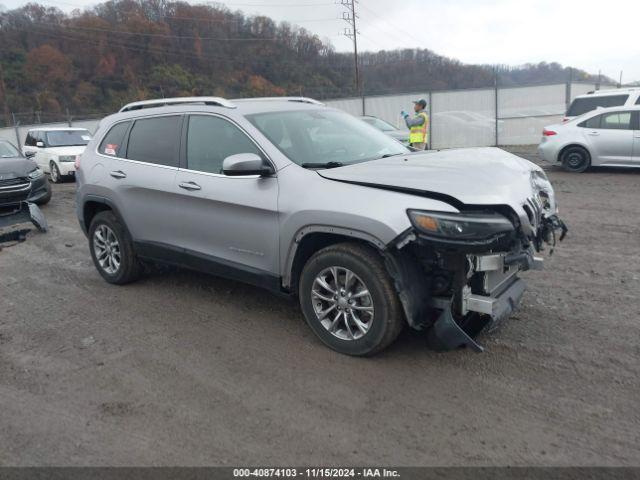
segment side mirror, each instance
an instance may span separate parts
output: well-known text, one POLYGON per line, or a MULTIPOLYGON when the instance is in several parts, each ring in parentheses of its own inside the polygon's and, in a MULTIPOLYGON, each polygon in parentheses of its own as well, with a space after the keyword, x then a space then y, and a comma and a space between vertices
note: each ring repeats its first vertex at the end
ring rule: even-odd
POLYGON ((45 147, 44 142, 40 141, 37 141, 36 143, 36 147, 40 148, 44 148, 45 147))
POLYGON ((34 157, 36 154, 36 152, 32 151, 27 151, 29 152, 25 152, 25 157, 30 159, 34 157))
POLYGON ((274 172, 273 168, 258 155, 253 153, 243 153, 232 155, 224 159, 223 164, 223 173, 228 176, 239 176, 254 175, 267 176, 273 174, 274 172))

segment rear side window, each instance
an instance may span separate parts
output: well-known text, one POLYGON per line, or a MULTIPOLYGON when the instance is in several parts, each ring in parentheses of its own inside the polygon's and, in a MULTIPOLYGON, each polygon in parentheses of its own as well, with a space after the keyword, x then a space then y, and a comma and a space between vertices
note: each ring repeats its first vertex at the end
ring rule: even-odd
POLYGON ((600 128, 605 129, 614 129, 631 130, 631 112, 614 112, 616 113, 603 114, 601 121, 600 128))
POLYGON ((117 124, 112 127, 103 139, 99 147, 99 153, 112 156, 120 156, 125 136, 131 122, 123 122, 117 124))
POLYGON ((567 115, 572 117, 581 115, 594 110, 599 107, 603 107, 604 108, 624 105, 630 95, 608 95, 606 96, 596 96, 580 98, 577 98, 573 101, 568 110, 567 115))
POLYGON ((164 116, 159 117, 136 120, 130 132, 127 148, 127 158, 130 159, 161 165, 178 167, 178 153, 179 131, 181 123, 181 116, 164 116))
POLYGON ((237 127, 228 121, 218 117, 201 115, 194 115, 190 117, 187 135, 187 169, 210 173, 223 174, 222 168, 224 159, 229 156, 241 153, 252 153, 262 156, 261 152, 251 140, 237 127))

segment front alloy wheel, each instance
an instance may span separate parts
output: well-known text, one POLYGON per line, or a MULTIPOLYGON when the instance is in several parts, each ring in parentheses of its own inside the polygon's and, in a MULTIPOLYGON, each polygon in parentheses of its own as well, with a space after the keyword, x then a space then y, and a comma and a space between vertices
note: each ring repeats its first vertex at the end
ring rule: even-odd
POLYGON ((371 247, 357 243, 340 243, 325 248, 317 252, 306 262, 300 276, 298 289, 300 304, 307 322, 311 328, 324 344, 341 353, 356 356, 372 355, 384 349, 397 338, 405 322, 400 303, 392 280, 387 271, 381 254, 371 247))
POLYGON ((351 270, 337 266, 333 266, 325 269, 316 276, 311 292, 311 299, 317 319, 327 331, 336 337, 343 340, 357 340, 367 334, 374 320, 374 308, 372 296, 364 282, 351 270))

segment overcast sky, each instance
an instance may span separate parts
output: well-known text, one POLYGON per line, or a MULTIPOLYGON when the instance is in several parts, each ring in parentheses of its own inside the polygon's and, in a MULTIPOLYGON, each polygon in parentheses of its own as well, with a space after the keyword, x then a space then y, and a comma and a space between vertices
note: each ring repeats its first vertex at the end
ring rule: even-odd
MULTIPOLYGON (((356 5, 358 17, 359 45, 362 50, 394 49, 400 47, 422 47, 467 63, 507 64, 517 65, 529 62, 554 61, 596 73, 601 69, 603 74, 617 79, 622 69, 624 83, 640 80, 640 0, 523 0, 360 0, 356 5)), ((232 0, 222 3, 234 10, 241 10, 248 14, 261 14, 299 24, 333 43, 337 50, 343 51, 352 49, 351 41, 341 35, 347 25, 340 17, 345 9, 338 0, 232 0)), ((99 3, 94 0, 40 0, 68 11, 78 6, 99 3)), ((7 9, 25 4, 25 0, 0 0, 7 9)))

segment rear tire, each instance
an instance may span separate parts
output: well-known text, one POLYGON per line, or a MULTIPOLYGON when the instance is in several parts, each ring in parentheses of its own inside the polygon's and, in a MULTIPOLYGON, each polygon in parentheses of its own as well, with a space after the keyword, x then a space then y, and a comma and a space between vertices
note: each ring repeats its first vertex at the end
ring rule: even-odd
POLYGON ((580 146, 571 146, 564 150, 560 159, 564 170, 575 173, 581 173, 587 170, 591 165, 591 157, 588 151, 584 148, 580 146))
POLYGON ((129 283, 138 279, 142 271, 142 265, 134 252, 133 243, 128 232, 124 226, 111 211, 104 211, 97 214, 91 222, 88 234, 90 251, 96 269, 107 282, 118 285, 129 283))
POLYGON ((390 277, 386 270, 382 257, 374 249, 355 243, 341 243, 320 250, 311 257, 303 268, 299 284, 299 301, 308 324, 321 341, 337 352, 354 356, 368 356, 376 354, 391 344, 401 332, 405 322, 401 305, 390 277), (335 278, 337 274, 338 280, 336 284, 335 278))

